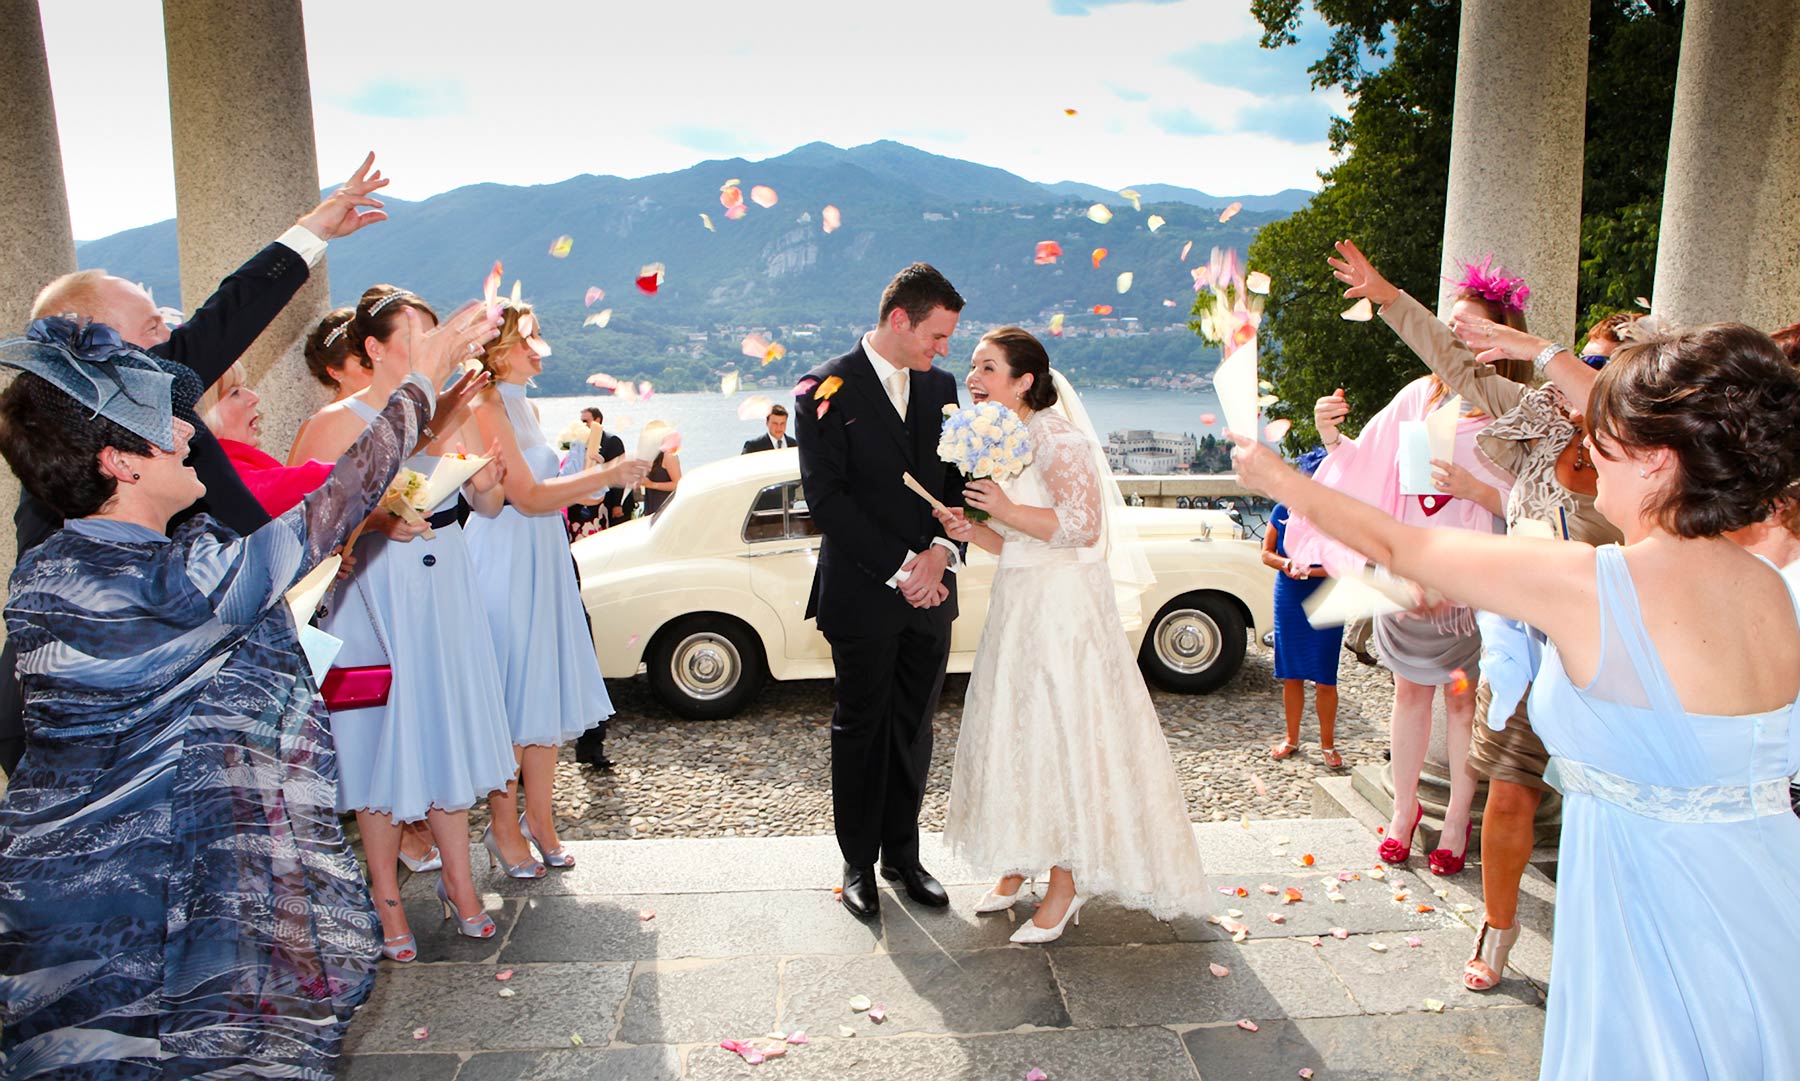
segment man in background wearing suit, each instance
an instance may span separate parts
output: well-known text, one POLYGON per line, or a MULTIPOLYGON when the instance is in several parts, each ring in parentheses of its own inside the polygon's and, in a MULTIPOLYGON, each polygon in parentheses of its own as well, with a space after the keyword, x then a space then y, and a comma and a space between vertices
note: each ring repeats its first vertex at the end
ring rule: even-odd
MULTIPOLYGON (((181 325, 171 330, 147 291, 138 285, 93 268, 55 278, 38 293, 31 318, 68 314, 111 326, 128 343, 151 353, 176 379, 173 390, 176 415, 194 426, 189 460, 207 491, 203 498, 172 523, 171 527, 196 513, 208 513, 242 536, 270 521, 194 408, 197 398, 231 366, 294 297, 326 250, 327 243, 388 217, 371 193, 389 183, 373 166, 372 152, 349 181, 221 282, 214 294, 181 325)), ((25 746, 14 648, 10 638, 0 658, 0 766, 11 774, 25 746)), ((61 519, 24 491, 15 518, 20 556, 62 527, 61 519)))
MULTIPOLYGON (((620 436, 604 431, 602 411, 596 407, 588 407, 582 411, 582 417, 590 426, 590 452, 595 461, 589 464, 610 462, 625 454, 625 446, 620 436)), ((610 488, 605 494, 602 504, 604 512, 601 522, 603 528, 629 519, 636 505, 636 499, 631 488, 610 488)))
POLYGON ((844 860, 841 901, 855 916, 872 918, 880 908, 874 866, 879 855, 882 876, 902 883, 908 896, 921 905, 942 906, 949 902, 941 885, 920 865, 918 819, 932 747, 932 724, 945 673, 956 606, 955 575, 961 552, 944 535, 928 504, 902 485, 908 471, 937 498, 954 507, 962 504, 962 477, 936 455, 943 408, 958 403, 957 378, 932 363, 945 354, 965 302, 947 279, 930 265, 915 263, 895 276, 880 298, 879 325, 849 352, 810 372, 796 401, 801 475, 813 520, 821 527, 822 540, 806 616, 814 619, 831 647, 835 673, 831 747, 835 830, 844 860))
POLYGON ((797 446, 797 440, 786 436, 786 430, 788 423, 788 412, 784 406, 777 404, 772 407, 766 419, 767 433, 763 436, 744 442, 742 454, 779 449, 791 446, 797 446))

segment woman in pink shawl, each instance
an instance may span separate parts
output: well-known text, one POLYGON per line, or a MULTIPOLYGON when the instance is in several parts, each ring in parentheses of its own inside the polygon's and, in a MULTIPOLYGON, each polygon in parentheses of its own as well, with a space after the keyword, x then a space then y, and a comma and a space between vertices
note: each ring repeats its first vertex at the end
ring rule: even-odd
MULTIPOLYGON (((1422 606, 1414 611, 1377 617, 1373 632, 1383 664, 1394 674, 1395 691, 1390 723, 1394 810, 1378 855, 1387 864, 1406 864, 1423 809, 1417 795, 1419 776, 1429 744, 1435 693, 1444 689, 1451 788, 1439 846, 1428 855, 1429 868, 1436 874, 1457 874, 1465 863, 1476 780, 1466 767, 1475 703, 1474 688, 1481 648, 1472 610, 1464 606, 1422 606)), ((1341 390, 1318 401, 1314 418, 1329 455, 1315 476, 1319 482, 1378 507, 1407 525, 1498 532, 1511 479, 1491 464, 1476 446, 1476 437, 1494 418, 1464 403, 1457 425, 1452 461, 1433 461, 1436 495, 1403 495, 1398 467, 1401 421, 1418 421, 1452 401, 1452 392, 1433 374, 1410 382, 1352 438, 1337 431, 1350 412, 1341 390)), ((1491 259, 1467 266, 1455 290, 1451 314, 1477 315, 1522 328, 1527 286, 1491 266, 1491 259)), ((1289 525, 1288 550, 1296 562, 1322 564, 1333 577, 1362 570, 1369 560, 1325 536, 1305 518, 1296 514, 1289 525)), ((1503 374, 1528 382, 1529 368, 1503 374)))

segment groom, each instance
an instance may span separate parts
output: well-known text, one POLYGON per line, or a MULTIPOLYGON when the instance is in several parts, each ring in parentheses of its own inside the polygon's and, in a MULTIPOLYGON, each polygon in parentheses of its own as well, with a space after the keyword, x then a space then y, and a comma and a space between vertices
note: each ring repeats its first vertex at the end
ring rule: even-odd
POLYGON ((811 514, 823 535, 806 615, 815 619, 832 650, 836 679, 831 741, 835 830, 845 862, 841 900, 858 917, 873 917, 880 907, 873 867, 879 854, 883 877, 902 882, 913 901, 934 907, 948 904, 944 889, 919 863, 918 819, 932 747, 932 723, 945 674, 956 604, 954 570, 961 565, 958 547, 944 536, 927 503, 902 485, 907 471, 945 504, 961 506, 961 476, 935 455, 944 406, 958 403, 956 377, 933 366, 934 357, 944 356, 965 302, 943 275, 927 264, 914 263, 890 281, 881 298, 878 327, 864 336, 857 347, 812 371, 795 403, 801 475, 811 514), (842 381, 824 397, 817 393, 833 376, 842 381))

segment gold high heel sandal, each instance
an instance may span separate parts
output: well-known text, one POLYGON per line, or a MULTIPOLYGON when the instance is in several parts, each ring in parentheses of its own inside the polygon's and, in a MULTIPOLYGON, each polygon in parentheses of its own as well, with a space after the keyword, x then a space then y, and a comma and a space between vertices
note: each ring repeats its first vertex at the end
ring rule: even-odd
POLYGON ((1476 944, 1474 955, 1465 965, 1462 977, 1463 985, 1472 992, 1490 991, 1502 981, 1504 969, 1511 949, 1520 936, 1521 925, 1516 919, 1512 927, 1505 929, 1493 929, 1484 919, 1476 944))

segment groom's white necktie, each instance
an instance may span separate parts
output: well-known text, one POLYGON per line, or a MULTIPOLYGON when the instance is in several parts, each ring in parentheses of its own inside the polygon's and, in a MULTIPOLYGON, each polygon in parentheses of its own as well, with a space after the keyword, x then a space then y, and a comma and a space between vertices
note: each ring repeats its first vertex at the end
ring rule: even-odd
POLYGON ((891 373, 886 380, 886 391, 903 422, 907 413, 909 384, 908 369, 900 368, 891 373))

